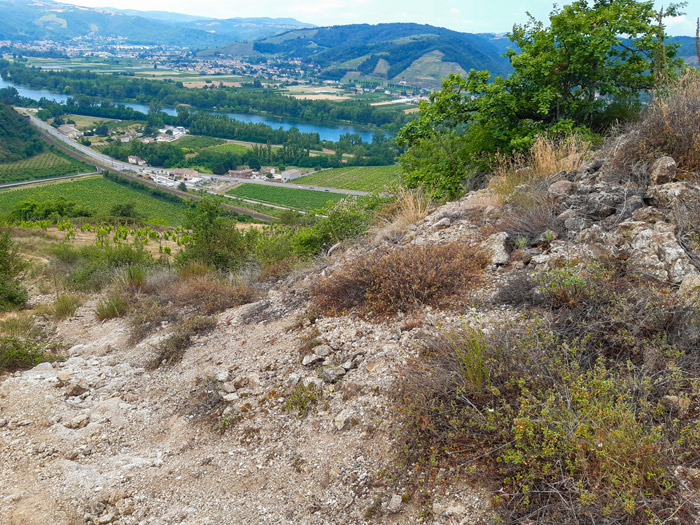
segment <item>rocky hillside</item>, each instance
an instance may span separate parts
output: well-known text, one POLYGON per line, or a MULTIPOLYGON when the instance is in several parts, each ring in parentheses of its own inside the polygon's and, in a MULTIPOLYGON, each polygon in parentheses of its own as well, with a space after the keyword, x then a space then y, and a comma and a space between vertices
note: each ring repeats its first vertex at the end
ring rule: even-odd
MULTIPOLYGON (((457 465, 445 463, 428 486, 416 487, 402 462, 396 390, 430 334, 468 325, 488 330, 534 312, 537 302, 504 300, 503 291, 516 276, 543 276, 554 270, 613 259, 624 262, 628 272, 638 271, 684 301, 695 300, 700 280, 696 256, 679 221, 687 204, 700 201, 700 187, 678 178, 672 158, 658 159, 652 171, 652 183, 646 187, 619 175, 604 156, 533 186, 523 186, 514 195, 535 191, 549 203, 546 225, 542 213, 523 218, 521 206, 511 200, 503 204, 491 188, 438 208, 410 228, 378 230, 365 242, 327 257, 315 269, 290 277, 267 291, 261 300, 222 312, 212 333, 196 337, 179 364, 153 369, 154 350, 172 329, 166 321, 142 343, 131 345, 126 320, 98 321, 95 316, 96 297, 79 308, 73 317, 54 326, 54 335, 66 344, 66 360, 3 376, 0 383, 0 522, 9 524, 148 523, 413 523, 428 520, 432 523, 491 523, 495 513, 492 482, 462 475, 457 465), (417 306, 404 313, 380 316, 354 309, 337 316, 309 314, 318 308, 314 287, 362 259, 404 248, 414 251, 457 244, 479 248, 486 257, 479 285, 443 307, 417 306)), ((680 466, 669 472, 685 516, 678 523, 690 523, 700 470, 680 466)), ((697 417, 697 397, 668 393, 661 404, 685 421, 697 417)), ((39 295, 31 299, 38 304, 51 298, 39 295)))

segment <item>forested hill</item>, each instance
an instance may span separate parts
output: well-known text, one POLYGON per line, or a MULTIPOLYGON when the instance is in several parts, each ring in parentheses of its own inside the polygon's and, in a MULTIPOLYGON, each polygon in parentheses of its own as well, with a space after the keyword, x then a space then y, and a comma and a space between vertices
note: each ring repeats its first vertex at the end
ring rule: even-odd
POLYGON ((0 163, 10 162, 25 159, 43 150, 43 143, 36 131, 31 126, 28 121, 21 116, 12 108, 4 104, 0 103, 0 163))
POLYGON ((403 80, 412 85, 434 85, 451 72, 467 73, 470 69, 488 70, 498 75, 509 72, 509 61, 502 56, 503 48, 502 42, 496 35, 481 35, 462 33, 428 25, 396 23, 374 25, 360 24, 296 30, 253 42, 232 44, 203 52, 204 55, 219 56, 273 55, 282 58, 300 58, 319 65, 325 78, 333 79, 350 78, 373 78, 398 82, 403 80))
POLYGON ((202 20, 192 21, 197 17, 178 16, 172 13, 165 16, 156 13, 135 11, 123 12, 107 9, 95 9, 64 4, 46 0, 27 2, 23 0, 0 0, 0 40, 49 40, 65 42, 75 38, 94 37, 121 38, 132 44, 170 45, 196 49, 202 49, 239 40, 260 38, 307 25, 290 19, 284 19, 279 22, 274 19, 203 20, 208 24, 201 24, 202 20))

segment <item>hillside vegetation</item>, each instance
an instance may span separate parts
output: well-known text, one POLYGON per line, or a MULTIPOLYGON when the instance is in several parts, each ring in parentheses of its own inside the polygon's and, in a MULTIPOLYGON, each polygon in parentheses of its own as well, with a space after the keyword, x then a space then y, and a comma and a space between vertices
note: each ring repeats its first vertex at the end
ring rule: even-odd
POLYGON ((31 126, 27 120, 14 111, 10 106, 0 103, 0 164, 8 163, 25 159, 43 151, 44 145, 38 134, 31 126))
POLYGON ((356 24, 349 25, 295 30, 253 42, 252 48, 240 45, 226 46, 203 52, 204 56, 248 55, 252 53, 287 58, 300 58, 321 66, 324 78, 341 79, 349 72, 356 73, 357 77, 396 81, 406 80, 410 85, 432 86, 438 84, 441 76, 445 76, 450 72, 467 72, 472 69, 486 69, 496 74, 507 73, 510 68, 508 62, 491 43, 492 35, 477 35, 457 32, 433 26, 414 24, 356 24), (417 65, 422 62, 423 66, 416 71, 417 65))

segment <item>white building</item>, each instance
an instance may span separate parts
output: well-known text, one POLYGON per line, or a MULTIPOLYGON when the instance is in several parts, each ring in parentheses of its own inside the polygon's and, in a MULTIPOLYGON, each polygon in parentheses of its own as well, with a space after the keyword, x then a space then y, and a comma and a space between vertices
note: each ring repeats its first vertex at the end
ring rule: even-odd
POLYGON ((303 176, 302 175, 299 171, 300 170, 292 169, 291 170, 287 170, 281 173, 281 180, 284 182, 288 182, 299 178, 303 176))

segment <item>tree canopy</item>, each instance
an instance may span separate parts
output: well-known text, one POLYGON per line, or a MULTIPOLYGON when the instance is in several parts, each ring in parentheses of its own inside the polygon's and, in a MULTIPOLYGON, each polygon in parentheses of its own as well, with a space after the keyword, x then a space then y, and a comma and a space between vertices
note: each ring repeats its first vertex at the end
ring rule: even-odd
POLYGON ((527 150, 538 134, 576 132, 587 134, 600 132, 616 120, 627 118, 636 110, 641 95, 680 67, 682 62, 676 58, 676 46, 665 42, 663 17, 678 14, 680 5, 671 5, 665 11, 655 11, 652 1, 618 0, 577 0, 572 4, 552 10, 548 27, 531 16, 526 24, 514 26, 508 36, 520 51, 507 51, 514 72, 507 77, 493 77, 489 72, 473 70, 465 77, 453 74, 443 82, 442 89, 420 105, 420 116, 403 128, 398 137, 399 144, 407 148, 402 160, 405 183, 410 186, 427 185, 436 197, 452 197, 460 193, 464 181, 476 165, 491 153, 527 150))

